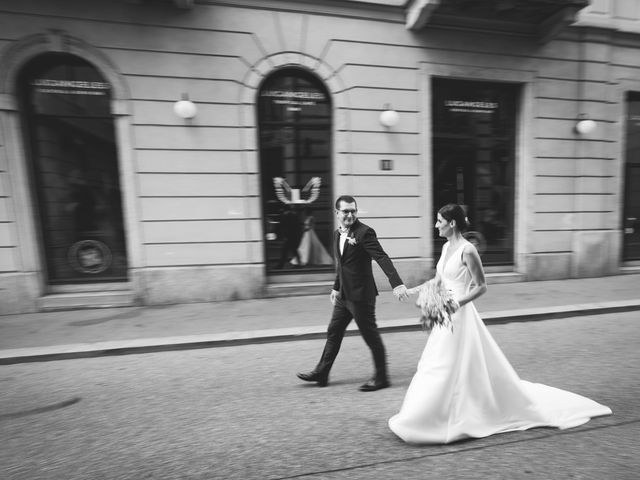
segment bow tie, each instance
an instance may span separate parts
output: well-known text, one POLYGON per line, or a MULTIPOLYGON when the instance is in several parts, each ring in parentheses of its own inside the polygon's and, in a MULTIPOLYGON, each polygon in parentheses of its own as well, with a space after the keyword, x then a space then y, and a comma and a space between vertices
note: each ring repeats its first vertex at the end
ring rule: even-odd
POLYGON ((341 236, 348 235, 349 231, 349 228, 344 228, 340 226, 338 229, 339 232, 341 236))

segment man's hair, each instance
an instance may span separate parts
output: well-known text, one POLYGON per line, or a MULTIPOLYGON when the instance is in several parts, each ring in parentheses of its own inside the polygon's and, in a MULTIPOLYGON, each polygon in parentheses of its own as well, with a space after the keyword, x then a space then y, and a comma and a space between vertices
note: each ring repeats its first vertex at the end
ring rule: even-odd
POLYGON ((342 195, 336 199, 335 206, 336 210, 340 209, 339 208, 340 202, 351 203, 355 203, 357 209, 357 203, 354 197, 347 195, 342 195))

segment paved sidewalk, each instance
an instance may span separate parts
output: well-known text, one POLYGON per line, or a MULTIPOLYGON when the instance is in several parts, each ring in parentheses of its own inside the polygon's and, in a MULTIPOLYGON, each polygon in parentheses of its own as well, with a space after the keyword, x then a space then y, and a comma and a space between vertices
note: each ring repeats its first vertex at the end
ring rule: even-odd
MULTIPOLYGON (((141 307, 106 308, 0 316, 0 364, 182 349, 324 337, 331 310, 328 295, 304 296, 224 302, 141 307)), ((640 310, 640 273, 597 278, 497 284, 489 285, 488 292, 475 303, 486 323, 522 321, 621 311, 640 310)), ((383 291, 378 298, 377 307, 378 324, 383 331, 418 329, 418 315, 414 300, 398 303, 390 291, 383 291)), ((355 333, 356 327, 353 321, 349 331, 355 333)))

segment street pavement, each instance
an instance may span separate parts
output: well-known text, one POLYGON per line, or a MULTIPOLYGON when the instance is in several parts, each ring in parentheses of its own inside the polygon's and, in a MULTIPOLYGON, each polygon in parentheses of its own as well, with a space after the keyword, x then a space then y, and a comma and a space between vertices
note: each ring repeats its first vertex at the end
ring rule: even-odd
POLYGON ((386 421, 399 410, 428 336, 420 330, 384 333, 392 386, 376 392, 359 392, 358 388, 374 370, 369 350, 359 336, 346 337, 332 371, 328 388, 300 381, 294 373, 311 368, 320 356, 324 340, 316 339, 210 348, 6 365, 0 368, 0 478, 4 480, 178 480, 282 480, 286 479, 331 480, 636 480, 640 469, 637 447, 640 436, 640 385, 638 381, 640 331, 637 311, 488 325, 490 333, 521 378, 581 394, 610 407, 614 415, 595 418, 581 426, 565 430, 539 428, 442 445, 407 445, 390 431, 386 421))
MULTIPOLYGON (((71 310, 0 316, 0 364, 176 350, 318 338, 324 337, 331 310, 328 295, 302 296, 207 303, 71 310)), ((640 310, 640 273, 595 278, 490 284, 488 292, 475 303, 486 324, 495 324, 509 322, 541 320, 582 315, 640 310)), ((389 290, 382 290, 377 302, 378 324, 383 332, 412 330, 418 328, 418 311, 415 305, 415 297, 402 303, 397 302, 389 290)), ((353 321, 347 334, 357 333, 356 327, 353 321)))

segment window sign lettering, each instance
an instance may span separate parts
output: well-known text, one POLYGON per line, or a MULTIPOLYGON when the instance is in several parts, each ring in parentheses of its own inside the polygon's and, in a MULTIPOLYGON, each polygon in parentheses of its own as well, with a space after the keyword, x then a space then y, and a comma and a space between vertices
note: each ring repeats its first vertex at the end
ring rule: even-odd
POLYGON ((469 101, 461 100, 445 100, 444 103, 448 110, 452 112, 482 113, 487 114, 493 113, 500 105, 496 102, 469 101))
POLYGON ((326 100, 325 96, 322 92, 303 90, 298 91, 288 90, 266 90, 261 93, 261 96, 271 98, 273 103, 279 105, 310 106, 326 100))
POLYGON ((64 80, 48 79, 33 79, 31 84, 35 89, 35 93, 61 94, 82 95, 106 95, 110 88, 109 84, 104 82, 90 81, 64 80))

